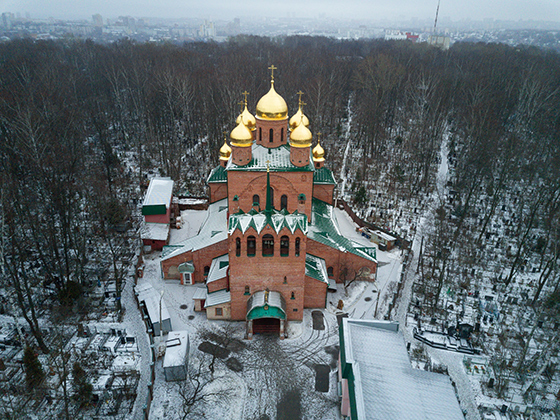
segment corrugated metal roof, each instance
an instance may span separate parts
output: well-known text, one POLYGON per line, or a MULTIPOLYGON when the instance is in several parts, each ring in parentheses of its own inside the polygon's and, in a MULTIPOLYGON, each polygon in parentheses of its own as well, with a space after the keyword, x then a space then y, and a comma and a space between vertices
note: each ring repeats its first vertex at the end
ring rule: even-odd
POLYGON ((229 258, 228 253, 219 257, 213 259, 210 268, 207 278, 206 283, 210 283, 226 277, 228 266, 229 268, 229 258))
POLYGON ((309 228, 308 238, 344 252, 349 252, 371 261, 376 262, 376 247, 368 248, 341 235, 336 218, 333 212, 334 207, 320 200, 314 198, 312 204, 312 219, 309 228))
POLYGON ((227 182, 227 173, 225 170, 225 168, 220 165, 220 166, 215 167, 211 172, 207 180, 207 183, 220 183, 227 182))
POLYGON ((252 159, 246 166, 239 166, 235 164, 230 160, 226 168, 227 171, 267 171, 267 161, 269 161, 269 167, 271 172, 298 171, 313 171, 314 169, 311 157, 309 164, 303 167, 298 167, 292 164, 290 160, 290 148, 287 144, 276 148, 267 148, 255 143, 252 147, 252 159))
POLYGON ((162 254, 162 260, 166 260, 173 257, 188 251, 193 251, 202 249, 227 239, 227 199, 223 199, 209 205, 207 212, 207 217, 196 236, 189 238, 177 245, 164 247, 162 254))
POLYGON ((152 323, 154 323, 170 319, 170 316, 162 294, 155 290, 151 284, 144 282, 139 284, 134 288, 140 302, 144 302, 147 312, 152 323))
POLYGON ((329 282, 326 265, 325 261, 321 258, 314 256, 310 254, 306 254, 305 269, 305 274, 310 277, 325 283, 329 285, 329 282))
POLYGON ((344 354, 344 373, 350 364, 354 378, 354 394, 352 399, 357 413, 357 420, 455 420, 464 418, 448 376, 414 369, 412 369, 402 334, 390 329, 396 324, 382 321, 347 319, 343 319, 341 327, 342 331, 341 353, 344 354))
POLYGON ((169 207, 171 199, 174 182, 169 178, 155 178, 150 181, 150 183, 142 206, 160 205, 164 205, 167 207, 169 207))
POLYGON ((245 233, 249 227, 253 227, 259 234, 267 225, 271 225, 278 234, 283 228, 287 228, 293 234, 298 228, 306 235, 308 228, 307 216, 296 211, 290 215, 286 210, 278 211, 273 209, 269 215, 266 211, 259 212, 252 210, 247 213, 240 212, 231 215, 229 222, 229 234, 231 234, 237 229, 245 233))
POLYGON ((225 303, 230 302, 231 302, 231 297, 230 292, 225 290, 226 289, 222 289, 222 290, 210 293, 208 293, 206 299, 205 304, 205 308, 225 303))
POLYGON ((331 170, 323 166, 322 168, 316 169, 315 168, 313 179, 313 183, 316 184, 321 184, 336 185, 336 182, 334 178, 333 174, 331 170))

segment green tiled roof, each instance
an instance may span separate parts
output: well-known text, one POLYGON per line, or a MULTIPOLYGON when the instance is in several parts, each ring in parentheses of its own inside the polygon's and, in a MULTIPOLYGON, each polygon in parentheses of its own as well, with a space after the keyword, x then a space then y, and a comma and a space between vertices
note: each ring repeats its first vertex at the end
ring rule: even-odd
POLYGON ((315 170, 313 178, 313 183, 316 184, 323 184, 336 185, 336 182, 334 178, 333 174, 331 170, 323 166, 322 168, 316 169, 315 170))
POLYGON ((244 234, 249 227, 253 227, 258 234, 268 225, 272 226, 277 234, 285 227, 289 229, 293 234, 298 228, 306 235, 308 228, 307 216, 296 211, 290 215, 286 210, 278 211, 273 209, 269 212, 265 211, 258 212, 253 209, 247 213, 240 212, 230 215, 229 222, 229 234, 232 234, 237 228, 244 234))
POLYGON ((225 168, 220 165, 220 166, 215 167, 211 172, 207 181, 207 183, 220 183, 227 182, 227 173, 225 170, 225 168))
POLYGON ((309 164, 303 167, 298 167, 292 164, 290 160, 290 148, 287 144, 276 148, 267 148, 253 143, 252 148, 252 159, 246 166, 239 166, 233 163, 232 160, 229 161, 226 170, 229 171, 267 171, 267 161, 270 161, 270 171, 273 172, 298 171, 313 171, 314 169, 311 157, 309 164))
POLYGON ((333 211, 334 207, 320 200, 314 198, 312 204, 312 222, 309 229, 308 238, 344 252, 349 252, 371 261, 376 262, 376 252, 375 247, 364 247, 364 246, 344 237, 341 233, 333 211))
POLYGON ((329 283, 328 278, 327 270, 325 261, 321 258, 314 256, 310 254, 306 254, 305 269, 305 274, 310 277, 314 279, 318 280, 327 284, 329 283))

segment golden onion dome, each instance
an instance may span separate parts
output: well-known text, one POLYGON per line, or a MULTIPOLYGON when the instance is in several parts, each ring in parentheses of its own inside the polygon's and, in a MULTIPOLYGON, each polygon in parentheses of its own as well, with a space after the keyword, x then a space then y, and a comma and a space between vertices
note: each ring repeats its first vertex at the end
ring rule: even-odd
POLYGON ((271 82, 271 87, 268 93, 263 96, 258 102, 256 108, 256 114, 258 118, 268 120, 281 120, 287 118, 288 112, 288 108, 285 100, 274 90, 274 79, 271 82))
POLYGON ((305 115, 302 110, 301 106, 300 104, 298 111, 290 118, 289 123, 290 129, 293 130, 301 123, 303 122, 303 124, 307 127, 308 127, 310 123, 308 118, 305 115))
POLYGON ((252 145, 253 141, 253 136, 251 132, 247 126, 241 121, 232 131, 230 134, 231 144, 232 146, 241 147, 248 147, 252 145))
POLYGON ((242 122, 253 132, 256 128, 256 120, 254 116, 248 111, 247 106, 245 103, 245 107, 242 113, 237 117, 236 122, 238 124, 242 122))
POLYGON ((304 124, 300 123, 290 134, 290 142, 291 146, 296 147, 304 148, 305 147, 310 147, 312 143, 312 134, 310 130, 304 124))
POLYGON ((227 143, 226 139, 224 139, 224 143, 220 150, 219 149, 220 160, 229 160, 230 155, 231 157, 232 150, 230 146, 227 143))
POLYGON ((325 160, 324 157, 325 152, 323 148, 321 146, 319 140, 317 144, 313 149, 312 151, 313 157, 313 161, 316 162, 322 162, 325 160))

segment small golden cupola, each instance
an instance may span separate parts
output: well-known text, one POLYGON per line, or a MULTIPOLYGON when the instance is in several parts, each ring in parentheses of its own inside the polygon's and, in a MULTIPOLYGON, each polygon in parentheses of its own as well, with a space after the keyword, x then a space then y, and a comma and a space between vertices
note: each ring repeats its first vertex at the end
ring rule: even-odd
POLYGON ((285 100, 274 90, 274 77, 273 72, 277 67, 271 66, 272 73, 271 80, 271 86, 269 92, 262 97, 258 102, 256 108, 256 114, 257 118, 265 120, 283 120, 287 118, 288 112, 288 108, 285 100))
POLYGON ((307 128, 309 125, 309 119, 305 115, 303 112, 303 106, 306 105, 301 99, 301 95, 303 95, 303 94, 302 90, 297 93, 299 96, 298 107, 298 111, 290 118, 289 123, 290 130, 294 130, 300 123, 303 123, 307 128))
POLYGON ((317 145, 313 148, 312 153, 314 162, 324 162, 324 156, 325 152, 321 145, 320 144, 320 133, 318 133, 318 141, 317 145))
POLYGON ((290 133, 290 144, 292 147, 303 148, 310 147, 312 144, 312 134, 310 130, 306 126, 303 122, 303 118, 301 118, 299 123, 294 130, 290 133))
POLYGON ((247 96, 249 93, 245 91, 243 94, 245 98, 244 101, 244 109, 238 117, 237 116, 236 123, 238 124, 242 122, 253 132, 256 128, 256 120, 254 116, 249 111, 247 107, 247 96))
POLYGON ((251 146, 253 141, 253 137, 251 132, 249 128, 241 121, 232 131, 230 134, 231 145, 237 147, 247 147, 251 146))
POLYGON ((224 143, 220 149, 219 152, 220 158, 219 156, 220 164, 225 167, 232 153, 232 149, 231 148, 227 143, 226 137, 224 135, 224 143))

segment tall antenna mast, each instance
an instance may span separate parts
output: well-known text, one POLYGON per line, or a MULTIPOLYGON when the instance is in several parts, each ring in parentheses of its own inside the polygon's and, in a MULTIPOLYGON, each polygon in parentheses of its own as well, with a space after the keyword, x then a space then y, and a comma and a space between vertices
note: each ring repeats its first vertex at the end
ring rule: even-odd
POLYGON ((435 19, 433 31, 433 35, 437 34, 436 33, 436 29, 438 17, 440 4, 440 0, 438 0, 438 4, 437 6, 435 19))

